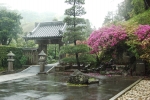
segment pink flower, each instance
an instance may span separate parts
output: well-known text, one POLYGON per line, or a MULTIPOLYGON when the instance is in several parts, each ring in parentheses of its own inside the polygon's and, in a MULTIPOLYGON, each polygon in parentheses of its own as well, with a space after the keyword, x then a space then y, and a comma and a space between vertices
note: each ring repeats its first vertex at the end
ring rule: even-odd
POLYGON ((97 30, 92 32, 92 33, 87 41, 87 44, 91 47, 92 51, 99 52, 99 50, 103 50, 100 48, 108 48, 112 47, 116 45, 121 41, 126 39, 127 35, 124 29, 120 26, 117 26, 113 25, 109 27, 104 27, 100 28, 97 30))
POLYGON ((135 33, 138 37, 139 40, 144 41, 142 40, 146 39, 150 38, 150 26, 148 25, 139 25, 139 26, 135 33))

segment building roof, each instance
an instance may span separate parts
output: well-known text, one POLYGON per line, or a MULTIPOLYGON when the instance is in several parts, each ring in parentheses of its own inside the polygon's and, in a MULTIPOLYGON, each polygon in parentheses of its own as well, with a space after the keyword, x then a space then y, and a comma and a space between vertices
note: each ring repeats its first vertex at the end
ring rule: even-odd
POLYGON ((35 23, 36 25, 34 26, 36 26, 31 33, 30 31, 28 35, 23 38, 28 39, 45 39, 54 38, 58 38, 62 37, 62 35, 66 28, 66 24, 64 22, 60 21, 56 21, 52 22, 47 22, 35 23))

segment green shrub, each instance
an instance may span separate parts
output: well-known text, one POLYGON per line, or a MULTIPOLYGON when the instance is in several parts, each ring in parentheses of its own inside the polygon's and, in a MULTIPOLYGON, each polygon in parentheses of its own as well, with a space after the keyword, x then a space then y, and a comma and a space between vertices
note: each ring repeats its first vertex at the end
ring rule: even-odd
POLYGON ((28 59, 24 54, 19 61, 20 61, 21 65, 25 65, 27 62, 28 59))
POLYGON ((132 23, 137 22, 139 24, 144 24, 142 25, 146 24, 150 24, 150 9, 146 11, 142 13, 141 13, 136 16, 132 18, 127 22, 130 22, 132 23))
POLYGON ((4 68, 7 68, 8 64, 7 59, 8 59, 7 55, 11 50, 13 54, 14 53, 15 54, 14 59, 15 59, 14 63, 14 67, 19 68, 21 65, 20 61, 19 61, 21 58, 23 54, 22 49, 20 48, 11 47, 7 46, 0 46, 0 66, 4 68))

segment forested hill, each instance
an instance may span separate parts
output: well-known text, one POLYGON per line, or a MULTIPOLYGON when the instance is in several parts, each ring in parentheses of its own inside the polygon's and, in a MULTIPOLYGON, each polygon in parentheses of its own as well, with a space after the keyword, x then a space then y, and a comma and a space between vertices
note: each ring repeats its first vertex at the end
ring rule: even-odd
POLYGON ((105 25, 114 24, 119 22, 128 21, 132 23, 135 22, 139 24, 150 24, 150 19, 149 21, 150 15, 150 0, 122 0, 124 1, 119 4, 118 5, 118 10, 115 12, 109 11, 105 17, 103 25, 105 25))
POLYGON ((21 21, 22 27, 24 32, 28 32, 32 31, 32 30, 34 27, 34 23, 37 22, 44 22, 56 20, 63 20, 64 16, 65 15, 59 15, 56 13, 48 12, 44 12, 40 13, 26 10, 27 11, 23 10, 21 11, 19 11, 19 12, 23 18, 21 21))

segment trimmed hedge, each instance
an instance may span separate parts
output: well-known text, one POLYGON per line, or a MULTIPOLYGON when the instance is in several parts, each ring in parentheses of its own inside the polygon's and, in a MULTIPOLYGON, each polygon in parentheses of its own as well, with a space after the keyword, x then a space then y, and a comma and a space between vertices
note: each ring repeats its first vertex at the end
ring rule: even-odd
POLYGON ((7 46, 0 46, 0 68, 2 68, 7 69, 8 65, 7 59, 8 59, 7 55, 11 50, 13 54, 14 53, 15 54, 14 59, 15 59, 14 64, 14 69, 17 68, 21 67, 21 65, 20 60, 23 54, 22 48, 11 47, 7 46))

